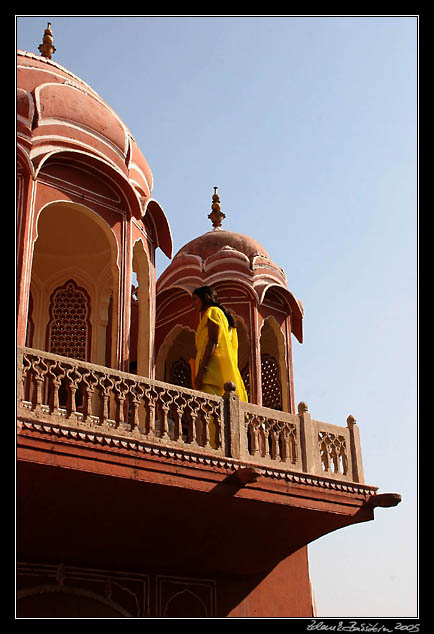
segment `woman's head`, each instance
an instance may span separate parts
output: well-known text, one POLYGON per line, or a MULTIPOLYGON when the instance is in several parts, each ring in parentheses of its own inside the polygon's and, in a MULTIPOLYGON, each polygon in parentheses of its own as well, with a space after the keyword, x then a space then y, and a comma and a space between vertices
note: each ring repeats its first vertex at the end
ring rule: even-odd
POLYGON ((210 286, 203 286, 195 289, 192 294, 196 308, 200 311, 206 310, 210 306, 216 306, 222 310, 228 320, 229 326, 233 328, 236 324, 233 314, 221 304, 219 303, 216 291, 210 286))
POLYGON ((210 306, 217 305, 218 301, 217 295, 213 288, 209 286, 203 286, 198 288, 193 291, 193 298, 198 297, 202 305, 202 310, 203 310, 210 306))

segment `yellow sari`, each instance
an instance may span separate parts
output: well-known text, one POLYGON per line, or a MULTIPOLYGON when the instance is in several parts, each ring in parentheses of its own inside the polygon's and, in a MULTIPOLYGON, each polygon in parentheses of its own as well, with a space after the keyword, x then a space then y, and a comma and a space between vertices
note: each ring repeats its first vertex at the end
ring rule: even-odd
POLYGON ((222 396, 224 392, 224 384, 230 380, 236 385, 236 393, 241 401, 247 402, 248 398, 243 381, 238 368, 238 343, 237 332, 235 328, 229 328, 228 321, 222 310, 214 305, 206 309, 197 329, 195 340, 197 353, 195 362, 196 374, 208 342, 208 319, 218 325, 218 338, 215 351, 209 362, 203 378, 203 384, 202 391, 222 396))
MULTIPOLYGON (((226 317, 222 310, 214 305, 205 310, 196 332, 195 342, 197 352, 195 361, 192 365, 193 385, 195 389, 194 380, 208 342, 208 319, 218 325, 218 336, 216 348, 209 362, 203 377, 203 384, 200 390, 207 393, 219 396, 224 395, 224 384, 230 380, 236 385, 236 393, 241 401, 248 402, 248 396, 238 366, 238 340, 236 328, 230 328, 226 317)), ((210 425, 210 441, 212 446, 216 446, 215 436, 216 432, 215 425, 211 420, 210 425)))

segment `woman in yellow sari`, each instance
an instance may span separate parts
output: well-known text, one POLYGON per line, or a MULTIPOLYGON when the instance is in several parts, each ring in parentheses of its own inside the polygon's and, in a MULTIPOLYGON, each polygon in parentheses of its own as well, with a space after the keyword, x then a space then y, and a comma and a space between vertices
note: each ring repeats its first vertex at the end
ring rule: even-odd
POLYGON ((192 296, 194 305, 202 316, 196 334, 195 340, 197 352, 194 367, 193 378, 193 385, 195 389, 220 396, 224 394, 224 384, 230 380, 236 385, 236 393, 241 401, 248 402, 247 393, 238 366, 238 343, 237 332, 234 317, 226 308, 219 303, 215 291, 210 286, 204 286, 194 290, 192 296))

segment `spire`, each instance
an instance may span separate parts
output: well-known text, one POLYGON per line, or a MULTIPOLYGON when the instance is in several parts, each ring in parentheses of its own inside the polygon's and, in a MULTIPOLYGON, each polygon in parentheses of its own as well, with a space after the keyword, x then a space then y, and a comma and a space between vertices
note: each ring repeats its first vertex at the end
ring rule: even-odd
POLYGON ((220 199, 217 193, 217 188, 215 185, 214 189, 214 193, 212 197, 212 203, 211 207, 212 211, 207 217, 212 221, 213 229, 218 229, 221 227, 222 221, 225 217, 225 214, 221 210, 220 203, 220 199))
POLYGON ((40 51, 41 55, 49 59, 51 59, 52 54, 56 51, 56 49, 53 44, 53 40, 51 27, 51 23, 48 23, 44 33, 43 39, 43 43, 39 45, 38 50, 40 51))

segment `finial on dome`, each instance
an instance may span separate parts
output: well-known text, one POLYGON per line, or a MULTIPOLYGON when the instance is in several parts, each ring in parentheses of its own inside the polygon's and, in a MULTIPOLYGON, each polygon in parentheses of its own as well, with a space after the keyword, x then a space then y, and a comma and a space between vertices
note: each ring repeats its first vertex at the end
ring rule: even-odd
POLYGON ((53 44, 53 40, 51 27, 51 23, 48 23, 44 33, 43 39, 43 43, 39 45, 38 50, 40 51, 41 55, 49 59, 51 59, 52 54, 56 51, 56 49, 53 44))
POLYGON ((220 203, 220 199, 217 193, 217 188, 215 185, 214 189, 214 193, 212 197, 212 203, 211 207, 212 211, 208 216, 208 217, 212 222, 214 229, 218 229, 221 227, 222 221, 226 216, 221 210, 220 203))

